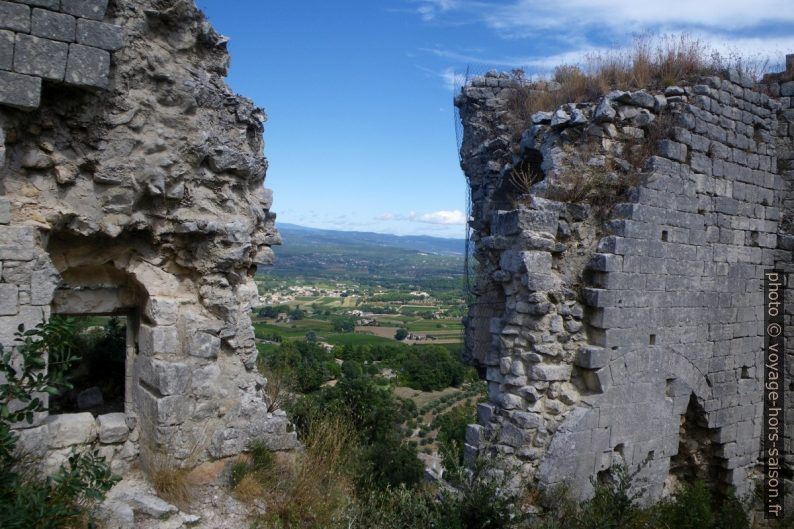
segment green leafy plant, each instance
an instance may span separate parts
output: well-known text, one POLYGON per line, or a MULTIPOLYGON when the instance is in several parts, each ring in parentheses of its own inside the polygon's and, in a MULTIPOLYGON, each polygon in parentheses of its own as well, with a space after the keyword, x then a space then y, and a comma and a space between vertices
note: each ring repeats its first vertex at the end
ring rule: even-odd
POLYGON ((96 451, 72 454, 61 468, 52 475, 41 477, 34 462, 22 460, 17 446, 18 438, 12 427, 16 424, 24 422, 32 424, 36 414, 47 410, 42 394, 58 395, 63 373, 79 359, 74 352, 75 328, 72 322, 63 318, 54 317, 27 331, 21 324, 15 335, 17 344, 13 350, 6 351, 0 345, 0 372, 3 382, 0 386, 0 527, 8 529, 38 527, 91 526, 90 507, 103 498, 105 493, 118 481, 103 458, 96 451))

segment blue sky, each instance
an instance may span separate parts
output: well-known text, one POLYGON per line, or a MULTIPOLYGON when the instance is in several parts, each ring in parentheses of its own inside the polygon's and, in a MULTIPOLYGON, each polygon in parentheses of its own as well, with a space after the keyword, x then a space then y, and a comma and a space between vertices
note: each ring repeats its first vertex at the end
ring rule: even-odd
POLYGON ((465 234, 466 184, 458 163, 452 100, 455 78, 469 66, 474 71, 522 66, 530 73, 546 73, 556 64, 578 62, 586 53, 628 43, 634 33, 687 31, 704 37, 720 50, 767 57, 779 64, 786 52, 794 52, 794 13, 788 0, 643 2, 635 0, 382 0, 300 1, 242 0, 196 0, 219 32, 230 37, 231 67, 228 82, 235 91, 249 97, 266 109, 265 152, 270 164, 266 185, 274 190, 274 207, 280 221, 322 228, 460 237, 465 234))

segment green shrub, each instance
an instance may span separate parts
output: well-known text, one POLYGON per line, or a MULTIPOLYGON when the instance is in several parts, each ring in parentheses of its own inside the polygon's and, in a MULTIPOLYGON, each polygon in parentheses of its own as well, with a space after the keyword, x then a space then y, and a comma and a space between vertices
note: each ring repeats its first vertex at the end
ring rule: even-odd
POLYGON ((12 424, 23 421, 32 424, 34 414, 46 411, 44 403, 35 395, 45 393, 57 395, 63 373, 78 360, 73 351, 75 340, 75 326, 70 320, 54 317, 26 331, 21 324, 16 334, 15 361, 12 362, 12 351, 4 351, 0 345, 0 373, 4 381, 0 386, 0 527, 7 529, 54 528, 83 523, 91 524, 91 509, 118 480, 111 472, 103 457, 94 452, 73 453, 59 470, 49 476, 41 476, 34 462, 24 462, 17 459, 17 436, 11 428, 12 424))

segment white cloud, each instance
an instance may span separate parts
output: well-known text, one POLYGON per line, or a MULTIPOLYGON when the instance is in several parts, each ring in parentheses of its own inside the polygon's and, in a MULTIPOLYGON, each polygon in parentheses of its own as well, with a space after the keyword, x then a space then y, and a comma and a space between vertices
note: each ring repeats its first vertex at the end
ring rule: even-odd
POLYGON ((412 221, 431 224, 454 225, 462 225, 466 223, 466 216, 461 210, 440 210, 434 212, 419 214, 412 212, 407 218, 412 221))
POLYGON ((449 11, 455 9, 458 5, 463 3, 458 0, 419 0, 420 5, 416 10, 416 11, 424 21, 433 21, 438 15, 449 11))
POLYGON ((514 36, 530 36, 534 31, 575 33, 577 29, 588 26, 619 29, 623 33, 653 26, 685 26, 726 30, 752 27, 767 22, 784 23, 794 21, 794 12, 791 8, 790 0, 758 0, 751 2, 744 0, 702 0, 695 2, 688 0, 669 0, 665 2, 643 2, 635 0, 557 0, 553 2, 534 0, 512 0, 500 3, 477 0, 422 0, 417 12, 426 20, 432 20, 445 13, 462 14, 473 20, 478 20, 493 28, 514 36))

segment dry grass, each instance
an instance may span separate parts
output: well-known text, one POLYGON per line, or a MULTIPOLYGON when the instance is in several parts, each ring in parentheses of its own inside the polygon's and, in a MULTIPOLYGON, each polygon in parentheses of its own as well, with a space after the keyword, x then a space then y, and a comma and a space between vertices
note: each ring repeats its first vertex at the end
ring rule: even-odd
POLYGON ((183 511, 188 510, 193 498, 193 488, 188 476, 190 470, 177 467, 164 458, 161 462, 154 462, 150 471, 150 478, 153 486, 157 492, 158 496, 178 507, 183 511))
POLYGON ((533 113, 540 111, 551 111, 566 103, 593 101, 613 89, 662 89, 672 84, 697 81, 701 76, 715 75, 729 68, 735 68, 742 72, 757 78, 766 71, 769 62, 760 57, 747 58, 735 53, 726 55, 718 53, 706 42, 687 34, 636 37, 633 46, 587 55, 581 65, 562 65, 555 68, 552 80, 559 84, 558 89, 550 90, 543 89, 544 83, 517 83, 510 100, 510 119, 518 121, 523 129, 533 113))
POLYGON ((297 528, 318 528, 330 526, 332 521, 350 502, 353 497, 353 484, 346 470, 349 466, 350 448, 354 441, 354 435, 351 427, 343 418, 333 417, 318 420, 311 425, 304 441, 305 450, 298 455, 278 454, 269 467, 257 469, 256 457, 248 463, 249 473, 238 470, 234 492, 238 499, 251 503, 262 502, 265 506, 266 514, 259 515, 257 521, 260 527, 297 528))

